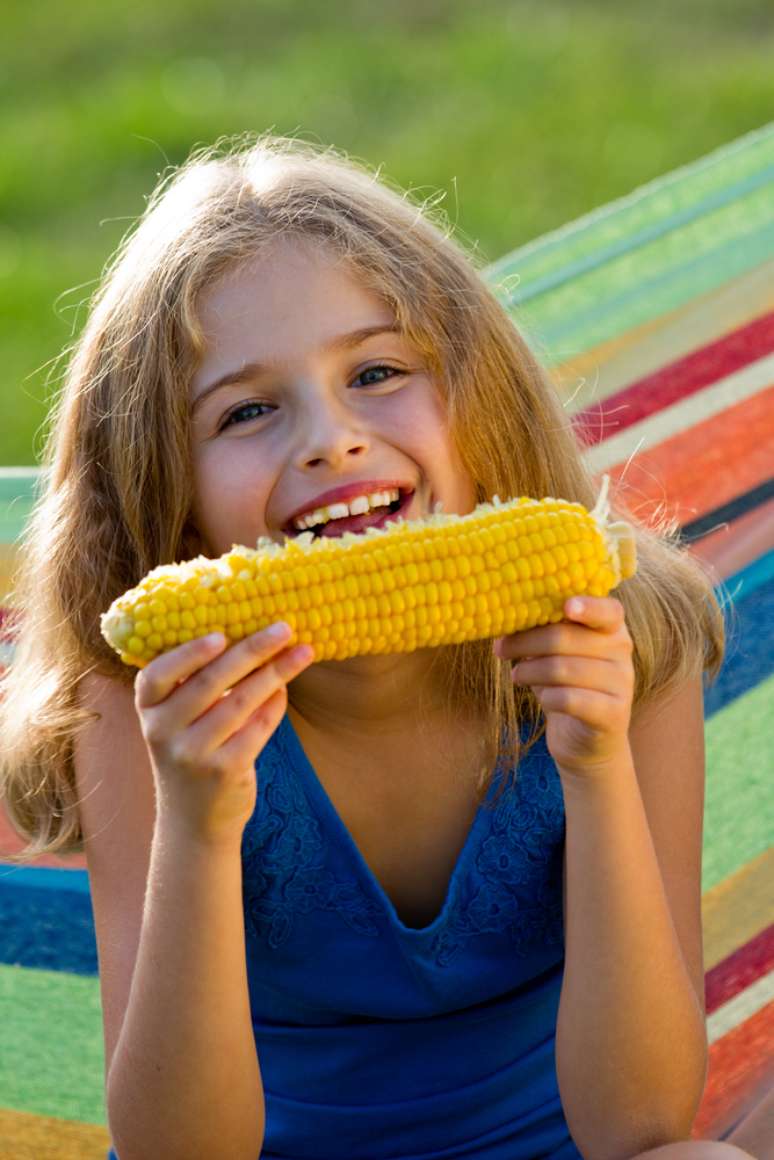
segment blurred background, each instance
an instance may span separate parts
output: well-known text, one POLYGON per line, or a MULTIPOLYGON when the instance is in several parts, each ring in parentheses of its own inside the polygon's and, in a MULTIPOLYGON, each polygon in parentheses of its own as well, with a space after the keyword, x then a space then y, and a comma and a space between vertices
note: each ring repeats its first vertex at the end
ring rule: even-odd
POLYGON ((225 7, 210 0, 139 0, 121 8, 95 0, 75 0, 64 9, 50 0, 4 5, 0 154, 0 465, 36 464, 40 456, 45 415, 62 366, 51 363, 78 332, 100 272, 164 170, 181 162, 193 147, 227 135, 272 130, 335 145, 423 197, 437 194, 460 235, 487 262, 773 119, 774 4, 767 0, 524 0, 337 0, 234 0, 225 7))

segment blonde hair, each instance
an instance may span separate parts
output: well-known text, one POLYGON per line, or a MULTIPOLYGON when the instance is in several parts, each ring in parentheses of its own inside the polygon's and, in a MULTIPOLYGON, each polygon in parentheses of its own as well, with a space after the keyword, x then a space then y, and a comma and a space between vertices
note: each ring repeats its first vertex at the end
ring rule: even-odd
MULTIPOLYGON (((379 293, 424 358, 446 402, 452 439, 482 501, 493 496, 554 495, 593 506, 599 485, 585 466, 571 426, 551 382, 437 210, 429 210, 344 155, 297 140, 265 135, 252 142, 224 143, 196 154, 156 190, 137 227, 120 246, 96 295, 52 412, 43 459, 45 486, 26 529, 13 599, 20 617, 15 655, 0 687, 0 790, 13 826, 30 844, 14 861, 83 850, 73 763, 73 736, 98 715, 78 705, 78 682, 93 669, 131 686, 136 672, 124 666, 99 635, 99 617, 113 599, 157 565, 196 555, 201 546, 189 515, 192 492, 188 391, 204 345, 196 305, 202 289, 282 236, 322 244, 347 260, 365 287, 379 293)), ((723 657, 723 619, 708 573, 675 542, 674 528, 637 527, 639 572, 618 590, 634 645, 635 706, 670 690, 703 668, 716 675, 723 657)), ((530 745, 545 727, 532 692, 512 686, 508 662, 494 659, 489 640, 442 649, 451 702, 480 714, 491 752, 518 757, 521 724, 531 723, 530 745)))

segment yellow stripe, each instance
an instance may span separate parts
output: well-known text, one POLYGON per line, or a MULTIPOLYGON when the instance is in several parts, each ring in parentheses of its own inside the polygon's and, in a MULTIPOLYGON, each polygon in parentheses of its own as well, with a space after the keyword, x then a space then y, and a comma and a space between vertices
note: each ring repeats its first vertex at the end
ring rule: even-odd
POLYGON ((774 848, 771 848, 705 893, 702 899, 702 918, 704 942, 704 965, 706 972, 758 934, 771 923, 771 887, 774 880, 774 848))
POLYGON ((12 545, 0 543, 0 606, 6 604, 11 586, 11 575, 16 563, 16 548, 12 545))
POLYGON ((96 1160, 106 1156, 110 1145, 110 1136, 107 1127, 47 1117, 0 1108, 0 1160, 96 1160))
POLYGON ((572 414, 592 404, 601 402, 620 389, 745 325, 774 308, 774 260, 769 260, 752 271, 689 303, 625 333, 553 368, 551 374, 563 399, 567 399, 566 410, 572 414))

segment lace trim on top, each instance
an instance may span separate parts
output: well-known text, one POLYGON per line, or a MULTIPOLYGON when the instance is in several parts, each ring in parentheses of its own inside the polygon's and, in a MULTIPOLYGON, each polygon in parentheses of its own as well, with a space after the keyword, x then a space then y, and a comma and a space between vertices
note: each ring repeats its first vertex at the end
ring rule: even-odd
MULTIPOLYGON (((454 867, 443 911, 447 917, 431 937, 430 952, 439 967, 448 966, 471 936, 507 931, 515 954, 524 956, 536 947, 561 945, 564 936, 561 887, 564 838, 564 804, 558 773, 549 776, 542 763, 531 767, 528 760, 520 769, 515 786, 506 789, 495 806, 481 805, 491 820, 475 857, 468 860, 463 880, 459 881, 460 859, 454 867)), ((340 880, 327 868, 326 842, 281 739, 275 733, 260 757, 259 788, 256 809, 243 835, 242 852, 245 918, 248 930, 275 950, 286 942, 293 931, 295 918, 317 910, 330 911, 363 937, 375 937, 379 934, 378 918, 384 920, 385 908, 368 897, 353 875, 340 880)), ((478 813, 472 827, 481 826, 478 813)))
POLYGON ((534 775, 525 768, 519 772, 515 786, 505 790, 496 807, 489 810, 492 825, 476 857, 472 893, 466 903, 453 909, 446 925, 434 937, 431 950, 439 967, 448 965, 469 938, 489 932, 496 933, 507 930, 515 955, 526 955, 536 947, 560 946, 564 939, 561 883, 564 841, 564 808, 558 774, 552 779, 544 772, 534 775))
POLYGON ((245 917, 249 929, 275 949, 287 941, 292 931, 295 917, 319 909, 337 914, 360 935, 375 937, 379 933, 375 920, 381 909, 368 899, 354 880, 337 880, 326 867, 325 846, 318 821, 311 813, 305 794, 288 770, 281 746, 272 738, 262 754, 256 810, 243 835, 242 852, 245 917))

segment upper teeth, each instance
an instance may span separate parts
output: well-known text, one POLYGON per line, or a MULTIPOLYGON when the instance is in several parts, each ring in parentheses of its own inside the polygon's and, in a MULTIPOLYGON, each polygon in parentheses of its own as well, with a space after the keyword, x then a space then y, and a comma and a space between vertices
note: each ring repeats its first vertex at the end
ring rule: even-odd
POLYGON ((316 509, 293 520, 293 527, 302 530, 317 525, 326 523, 333 519, 344 518, 350 515, 364 514, 374 507, 389 505, 400 498, 400 489, 392 490, 357 496, 347 503, 337 503, 316 509))

